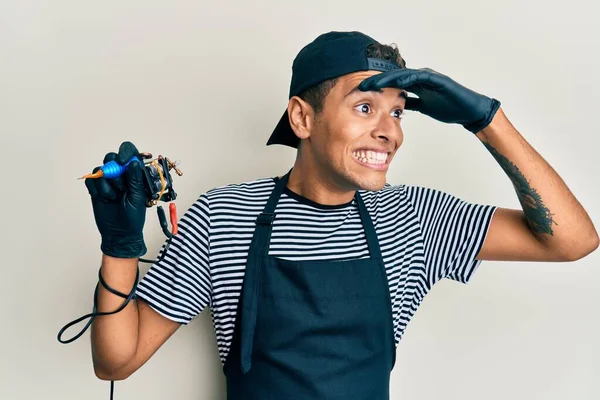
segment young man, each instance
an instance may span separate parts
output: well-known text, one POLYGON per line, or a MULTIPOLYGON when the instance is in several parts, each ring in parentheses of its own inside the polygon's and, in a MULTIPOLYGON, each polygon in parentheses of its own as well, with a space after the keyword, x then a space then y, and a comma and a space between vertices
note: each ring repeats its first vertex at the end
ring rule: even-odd
MULTIPOLYGON (((571 261, 585 256, 598 247, 598 235, 588 215, 557 174, 511 125, 496 100, 483 96, 434 71, 408 69, 398 51, 358 32, 331 32, 313 40, 295 58, 288 107, 268 142, 298 148, 296 163, 286 175, 215 188, 202 195, 180 220, 179 232, 139 284, 136 298, 121 312, 94 320, 92 335, 93 362, 99 379, 123 380, 143 365, 181 324, 186 324, 210 306, 230 399, 389 399, 389 377, 395 361, 395 348, 423 298, 436 282, 446 277, 466 284, 482 260, 571 261), (425 187, 387 184, 386 172, 403 141, 401 118, 407 108, 444 122, 460 124, 477 136, 514 184, 522 211, 468 203, 449 194, 425 187)), ((140 167, 132 162, 123 180, 87 180, 104 253, 101 274, 108 286, 127 294, 135 285, 138 258, 146 252, 142 231, 146 213, 140 167)), ((100 287, 97 311, 111 311, 121 306, 123 299, 100 287)), ((134 145, 127 142, 104 159, 124 162, 138 153, 134 145)))

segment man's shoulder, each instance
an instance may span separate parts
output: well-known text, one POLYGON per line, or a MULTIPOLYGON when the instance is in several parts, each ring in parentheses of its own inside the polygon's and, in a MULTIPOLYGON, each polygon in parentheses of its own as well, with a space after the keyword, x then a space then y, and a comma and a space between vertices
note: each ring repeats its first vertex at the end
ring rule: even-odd
POLYGON ((275 178, 271 177, 265 177, 244 181, 225 184, 211 188, 202 195, 207 198, 212 205, 223 201, 234 200, 242 202, 250 202, 250 203, 258 201, 269 194, 273 189, 275 185, 275 178))

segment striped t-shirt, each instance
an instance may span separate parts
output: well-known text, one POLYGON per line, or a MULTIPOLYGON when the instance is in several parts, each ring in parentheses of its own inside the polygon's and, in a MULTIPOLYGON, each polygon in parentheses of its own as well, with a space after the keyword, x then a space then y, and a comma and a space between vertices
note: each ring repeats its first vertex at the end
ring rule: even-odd
MULTIPOLYGON (((275 178, 265 178, 243 183, 226 185, 208 191, 200 196, 179 221, 179 233, 173 237, 164 257, 151 267, 138 285, 137 295, 163 316, 183 324, 195 318, 208 306, 211 312, 221 361, 225 362, 230 347, 249 248, 255 227, 255 220, 263 209, 275 185, 275 178)), ((379 191, 359 191, 374 224, 386 269, 390 292, 396 345, 399 342, 408 324, 424 297, 435 283, 444 277, 466 284, 481 261, 475 259, 484 241, 495 207, 470 203, 444 192, 419 186, 388 184, 379 191)), ((338 260, 369 257, 368 247, 355 199, 346 204, 331 206, 317 204, 285 188, 276 208, 269 253, 275 257, 292 260, 338 260)))

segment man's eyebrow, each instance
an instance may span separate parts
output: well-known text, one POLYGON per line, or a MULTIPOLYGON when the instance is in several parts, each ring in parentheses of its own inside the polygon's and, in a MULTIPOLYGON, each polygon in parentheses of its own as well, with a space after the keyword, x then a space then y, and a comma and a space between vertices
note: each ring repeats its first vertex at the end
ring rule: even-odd
MULTIPOLYGON (((345 98, 357 92, 363 92, 363 91, 359 89, 359 85, 356 86, 349 92, 343 97, 345 98)), ((407 93, 405 90, 401 90, 399 93, 399 97, 406 99, 408 98, 408 94, 407 93)), ((378 93, 382 93, 383 91, 382 89, 379 89, 375 90, 368 90, 371 91, 375 91, 378 93)))
MULTIPOLYGON (((349 92, 343 97, 345 98, 351 95, 356 93, 357 92, 363 92, 363 91, 359 89, 359 85, 356 86, 349 92)), ((380 89, 377 91, 380 93, 383 91, 380 89)))

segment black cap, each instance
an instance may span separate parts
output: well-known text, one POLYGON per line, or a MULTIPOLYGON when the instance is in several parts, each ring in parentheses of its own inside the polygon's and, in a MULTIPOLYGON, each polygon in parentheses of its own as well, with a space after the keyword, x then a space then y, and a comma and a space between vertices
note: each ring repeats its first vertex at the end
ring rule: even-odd
MULTIPOLYGON (((310 87, 327 80, 359 71, 374 70, 383 72, 402 68, 391 61, 375 58, 368 58, 366 54, 367 47, 371 44, 379 42, 360 32, 333 32, 319 35, 315 40, 304 47, 298 54, 293 62, 289 98, 300 94, 310 87)), ((293 131, 289 123, 287 108, 269 139, 266 145, 279 144, 297 148, 300 140, 293 131)))

